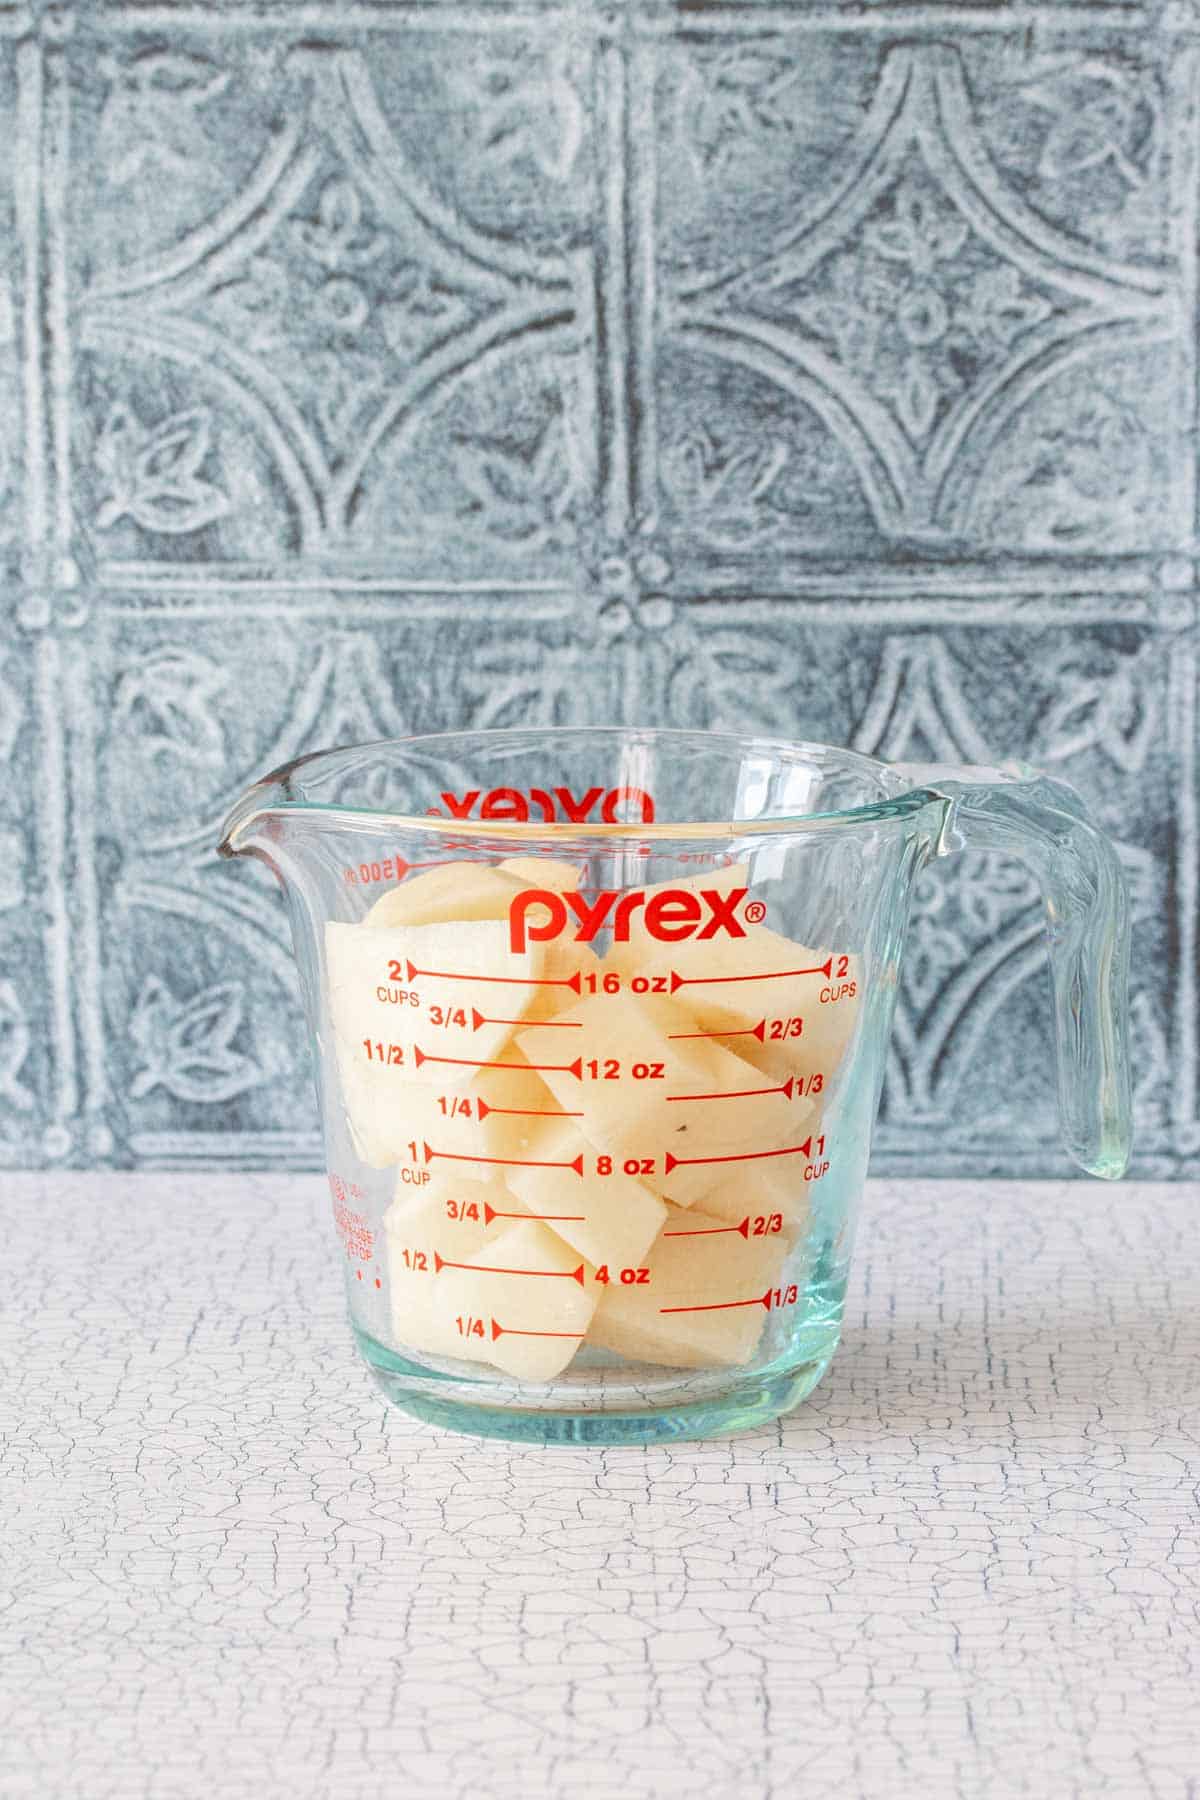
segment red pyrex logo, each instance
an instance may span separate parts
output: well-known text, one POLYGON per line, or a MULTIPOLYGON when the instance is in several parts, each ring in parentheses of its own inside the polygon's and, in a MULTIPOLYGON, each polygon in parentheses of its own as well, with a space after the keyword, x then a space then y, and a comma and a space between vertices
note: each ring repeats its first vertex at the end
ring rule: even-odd
POLYGON ((589 944, 611 919, 613 941, 628 942, 632 915, 643 910, 642 925, 649 936, 662 942, 677 942, 688 938, 711 939, 721 931, 734 938, 744 938, 747 932, 734 913, 749 891, 744 887, 729 891, 672 889, 658 890, 648 898, 645 892, 598 891, 590 898, 576 891, 559 893, 544 889, 528 889, 515 896, 509 907, 510 943, 513 953, 524 953, 528 942, 546 941, 562 935, 573 917, 577 924, 573 941, 589 944))
POLYGON ((654 822, 655 812, 652 797, 640 788, 621 786, 606 790, 597 786, 587 790, 577 798, 568 787, 556 787, 550 791, 534 788, 524 791, 501 786, 482 794, 480 790, 470 790, 460 796, 444 791, 439 797, 452 818, 466 820, 474 816, 486 820, 557 822, 585 823, 599 802, 599 821, 605 823, 654 822), (473 811, 480 801, 477 816, 473 811))

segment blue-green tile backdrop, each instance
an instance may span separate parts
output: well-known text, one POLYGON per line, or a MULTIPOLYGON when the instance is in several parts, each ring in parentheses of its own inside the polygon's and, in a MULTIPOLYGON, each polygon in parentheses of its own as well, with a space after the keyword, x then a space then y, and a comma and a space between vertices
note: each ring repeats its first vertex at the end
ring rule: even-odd
MULTIPOLYGON (((899 758, 1032 760, 1078 784, 1122 847, 1137 911, 1134 1023, 1141 1170, 1197 1173, 1196 337, 1200 14, 1197 4, 819 7, 811 4, 519 3, 71 4, 0 5, 0 568, 0 1161, 312 1165, 318 1157, 305 1044, 283 915, 262 872, 214 858, 218 821, 247 778, 305 750, 357 738, 510 722, 663 722, 814 736, 899 758)), ((937 868, 922 883, 875 1166, 937 1173, 1059 1171, 1038 902, 1019 865, 982 856, 937 868)))

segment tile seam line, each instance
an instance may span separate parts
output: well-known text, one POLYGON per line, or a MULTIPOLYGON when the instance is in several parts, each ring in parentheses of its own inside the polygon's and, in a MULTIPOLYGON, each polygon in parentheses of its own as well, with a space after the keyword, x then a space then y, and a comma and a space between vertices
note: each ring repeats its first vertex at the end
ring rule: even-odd
POLYGON ((72 355, 69 312, 67 200, 71 149, 71 90, 65 56, 60 46, 48 48, 45 66, 46 82, 44 163, 42 193, 45 246, 47 358, 50 395, 49 448, 53 482, 53 534, 57 578, 72 550, 71 439, 72 355))
MULTIPOLYGON (((982 5, 939 8, 934 6, 883 6, 865 15, 847 15, 829 6, 811 10, 799 4, 682 9, 665 19, 633 15, 629 23, 638 34, 658 36, 703 35, 739 27, 753 34, 790 29, 806 35, 817 32, 863 35, 919 29, 943 33, 949 26, 994 35, 1039 24, 1108 27, 1149 27, 1155 18, 1148 6, 1112 4, 1023 5, 1003 9, 982 5)), ((559 0, 511 9, 474 5, 446 9, 433 17, 424 6, 401 2, 387 7, 340 6, 333 21, 329 5, 296 4, 276 9, 254 8, 215 17, 211 8, 129 4, 103 22, 104 29, 123 36, 153 29, 181 28, 218 37, 260 33, 277 35, 319 25, 341 36, 361 33, 384 34, 416 24, 436 35, 483 29, 500 31, 557 24, 572 10, 559 0)), ((626 26, 596 15, 587 22, 596 37, 611 39, 621 35, 626 26)), ((14 19, 0 22, 0 34, 25 35, 29 26, 14 19)), ((1164 36, 1185 39, 1200 32, 1200 23, 1194 31, 1164 32, 1164 36)), ((94 35, 97 29, 88 21, 83 27, 94 35)))
POLYGON ((1179 981, 1177 1012, 1180 1043, 1175 1084, 1176 1129, 1191 1127, 1195 1121, 1197 1093, 1197 1024, 1195 1013, 1197 946, 1197 912, 1200 908, 1200 880, 1197 873, 1197 857, 1200 852, 1197 785, 1200 780, 1200 768, 1197 764, 1197 683, 1200 678, 1195 633, 1184 650, 1171 660, 1170 683, 1175 690, 1173 710, 1178 708, 1182 755, 1191 756, 1192 766, 1184 771, 1179 804, 1180 817, 1180 972, 1188 975, 1179 981))
POLYGON ((73 729, 81 741, 82 755, 77 755, 73 797, 72 833, 77 857, 75 888, 79 911, 78 941, 85 969, 89 972, 88 991, 81 996, 82 1010, 79 1026, 83 1055, 83 1108, 90 1118, 101 1113, 108 1099, 107 1051, 99 977, 104 962, 101 929, 100 893, 96 870, 94 826, 98 818, 95 716, 88 666, 82 659, 71 659, 63 687, 70 700, 73 729))
POLYGON ((15 228, 22 259, 22 411, 24 430, 24 550, 33 559, 44 549, 49 521, 49 471, 47 463, 44 346, 42 339, 42 278, 43 140, 45 104, 45 74, 42 47, 35 40, 21 43, 16 60, 16 139, 18 150, 14 173, 15 228))
POLYGON ((37 644, 35 677, 39 719, 44 753, 43 776, 46 792, 38 813, 42 877, 47 887, 46 909, 48 916, 43 933, 50 984, 51 1011, 57 1039, 55 1047, 55 1124, 63 1125, 74 1115, 78 1104, 78 1070, 70 980, 70 914, 64 876, 68 833, 66 769, 66 740, 62 717, 62 682, 58 640, 47 635, 37 644))
POLYGON ((629 306, 626 232, 628 201, 626 160, 628 84, 624 45, 610 42, 601 49, 601 125, 608 166, 603 175, 603 267, 601 289, 603 328, 601 376, 605 398, 603 516, 608 537, 618 544, 625 538, 630 512, 629 392, 628 388, 629 306))

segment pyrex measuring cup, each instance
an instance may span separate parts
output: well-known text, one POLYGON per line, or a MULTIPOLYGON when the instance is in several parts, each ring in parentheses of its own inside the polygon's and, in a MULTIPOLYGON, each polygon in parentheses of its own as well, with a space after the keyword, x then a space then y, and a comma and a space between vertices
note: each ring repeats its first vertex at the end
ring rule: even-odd
POLYGON ((856 1203, 865 1175, 914 877, 930 857, 963 847, 1013 851, 1031 866, 1046 898, 1064 1140, 1085 1170, 1113 1178, 1125 1169, 1130 1135, 1126 1048, 1127 913, 1118 861, 1072 791, 1027 771, 903 770, 828 747, 667 730, 507 730, 379 743, 304 757, 252 786, 230 814, 221 852, 265 859, 286 890, 314 1046, 333 1201, 357 1342, 382 1389, 396 1403, 440 1425, 536 1441, 621 1442, 728 1431, 768 1419, 804 1399, 827 1367, 838 1341, 856 1203))

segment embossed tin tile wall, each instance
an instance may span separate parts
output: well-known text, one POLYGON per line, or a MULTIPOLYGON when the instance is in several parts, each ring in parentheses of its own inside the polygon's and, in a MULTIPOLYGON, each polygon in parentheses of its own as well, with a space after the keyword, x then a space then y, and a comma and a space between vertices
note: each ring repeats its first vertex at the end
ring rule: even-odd
MULTIPOLYGON (((304 1038, 283 918, 267 878, 213 857, 218 820, 247 777, 310 747, 421 729, 527 721, 670 721, 825 737, 900 758, 1035 760, 1075 781, 1122 844, 1136 903, 1135 1014, 1141 1169, 1164 1174, 1200 1169, 1196 1028, 1197 802, 1196 322, 1200 13, 1195 6, 887 7, 452 4, 70 5, 0 6, 0 113, 10 150, 0 182, 0 532, 6 623, 0 654, 0 1157, 5 1162, 314 1163, 317 1153, 304 1038)), ((925 878, 907 970, 877 1166, 942 1173, 1058 1171, 1036 897, 1018 865, 963 858, 925 878)))

